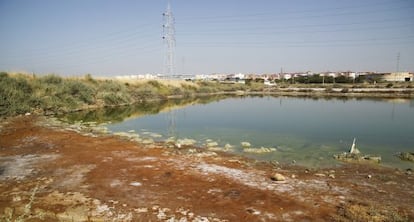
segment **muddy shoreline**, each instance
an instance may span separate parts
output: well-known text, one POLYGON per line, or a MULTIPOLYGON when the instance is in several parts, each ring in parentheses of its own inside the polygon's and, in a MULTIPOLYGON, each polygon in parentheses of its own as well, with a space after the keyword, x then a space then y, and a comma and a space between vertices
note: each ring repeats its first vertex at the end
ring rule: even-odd
POLYGON ((207 151, 201 148, 186 146, 179 148, 168 148, 165 143, 142 144, 122 137, 91 132, 79 132, 50 124, 47 117, 30 115, 11 118, 2 121, 0 129, 0 221, 217 221, 414 221, 414 176, 410 170, 392 169, 374 165, 354 164, 346 164, 339 168, 325 169, 308 169, 298 166, 266 163, 224 153, 207 151), (283 179, 275 179, 274 174, 281 174, 283 179))

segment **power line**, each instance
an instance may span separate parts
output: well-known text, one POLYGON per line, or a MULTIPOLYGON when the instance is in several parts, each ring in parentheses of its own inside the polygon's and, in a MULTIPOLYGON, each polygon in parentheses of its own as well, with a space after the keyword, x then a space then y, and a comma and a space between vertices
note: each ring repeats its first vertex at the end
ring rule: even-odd
POLYGON ((270 12, 266 13, 240 14, 236 15, 216 16, 194 17, 184 17, 178 18, 179 23, 191 23, 196 22, 198 23, 203 22, 218 23, 222 24, 226 22, 232 22, 241 21, 246 22, 259 20, 268 22, 273 21, 271 18, 277 19, 277 21, 296 20, 307 20, 311 18, 324 18, 346 16, 359 15, 376 14, 380 13, 383 15, 389 13, 400 12, 403 8, 405 10, 414 8, 414 5, 407 6, 391 7, 385 7, 378 9, 373 9, 372 3, 367 6, 368 10, 361 11, 357 11, 353 10, 349 12, 344 11, 344 9, 355 9, 353 8, 364 9, 358 6, 354 7, 348 7, 332 8, 340 11, 335 11, 331 9, 318 10, 296 11, 288 13, 278 13, 270 12), (304 12, 316 12, 315 14, 305 15, 303 16, 304 12), (294 14, 300 14, 300 17, 294 14))
MULTIPOLYGON (((91 72, 86 69, 86 67, 93 65, 97 65, 108 64, 112 63, 112 62, 121 60, 122 58, 136 55, 136 51, 126 51, 128 52, 121 53, 114 56, 97 55, 93 57, 79 61, 73 61, 75 60, 69 61, 55 62, 48 64, 41 65, 37 65, 37 67, 49 68, 47 67, 53 67, 54 70, 59 70, 64 69, 66 73, 70 73, 71 70, 80 70, 77 68, 82 68, 84 69, 83 73, 91 72)), ((161 52, 161 47, 157 48, 159 49, 143 50, 142 49, 141 53, 148 53, 161 52)), ((133 64, 138 68, 142 65, 144 64, 139 61, 133 64)), ((121 66, 120 65, 119 62, 118 62, 117 67, 121 66)))
POLYGON ((81 41, 65 44, 67 43, 58 46, 41 49, 25 49, 24 53, 20 53, 13 55, 13 52, 9 53, 9 58, 21 59, 25 57, 53 57, 60 54, 62 55, 79 53, 80 52, 85 52, 85 50, 93 51, 102 48, 108 47, 110 41, 111 45, 117 45, 132 41, 135 42, 139 39, 144 40, 147 36, 152 38, 157 35, 152 33, 141 30, 130 30, 128 34, 123 36, 114 38, 113 36, 108 36, 112 38, 109 38, 105 35, 98 37, 81 41))
POLYGON ((301 47, 299 46, 308 47, 325 47, 342 46, 379 45, 391 45, 410 44, 414 43, 414 36, 403 36, 405 37, 397 36, 399 37, 381 38, 355 39, 326 40, 322 40, 314 41, 310 40, 304 41, 252 41, 248 42, 236 41, 207 42, 209 41, 199 42, 189 42, 183 43, 183 46, 202 47, 266 47, 276 46, 295 47, 301 47))
MULTIPOLYGON (((366 25, 373 24, 377 24, 381 25, 382 24, 400 22, 396 25, 401 25, 401 21, 414 21, 414 17, 410 14, 409 16, 400 18, 396 18, 375 20, 362 21, 352 22, 331 23, 319 24, 312 24, 290 25, 279 25, 282 23, 278 22, 276 25, 268 26, 270 25, 262 26, 257 26, 246 28, 246 26, 241 27, 237 26, 222 27, 214 27, 210 30, 203 28, 202 30, 202 34, 207 33, 218 31, 223 31, 227 32, 240 31, 240 30, 245 31, 264 30, 282 29, 285 31, 288 29, 292 29, 315 28, 319 28, 345 26, 366 25)), ((183 31, 179 33, 186 33, 183 31)), ((203 26, 207 26, 204 23, 203 26)), ((407 26, 406 24, 403 25, 407 26)), ((194 32, 194 30, 191 31, 194 32)))
POLYGON ((255 32, 247 30, 240 30, 240 32, 228 31, 230 32, 208 32, 202 33, 198 32, 188 33, 187 32, 183 33, 179 32, 178 35, 183 36, 216 36, 218 35, 223 36, 234 37, 242 35, 245 36, 260 36, 276 34, 279 36, 284 35, 293 35, 291 34, 300 35, 312 34, 323 33, 346 33, 358 31, 367 31, 380 30, 390 32, 394 30, 400 32, 407 29, 413 29, 412 27, 408 27, 405 25, 398 25, 400 26, 366 27, 356 28, 340 29, 336 29, 330 30, 332 29, 316 30, 298 30, 284 31, 279 29, 265 30, 259 32, 255 32))

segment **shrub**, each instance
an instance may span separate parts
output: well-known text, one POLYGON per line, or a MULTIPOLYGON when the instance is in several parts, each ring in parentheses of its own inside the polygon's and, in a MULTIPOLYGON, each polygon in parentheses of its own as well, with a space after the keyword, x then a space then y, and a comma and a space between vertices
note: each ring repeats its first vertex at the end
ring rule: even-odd
POLYGON ((198 90, 199 93, 204 93, 208 94, 209 93, 213 93, 218 91, 217 88, 213 87, 205 86, 201 86, 198 90))
POLYGON ((299 92, 309 93, 314 91, 311 89, 300 89, 299 92))
POLYGON ((344 88, 340 91, 343 93, 348 93, 349 92, 349 88, 344 88))
POLYGON ((158 97, 157 90, 156 88, 151 85, 147 84, 149 85, 143 85, 138 87, 131 92, 131 93, 133 97, 134 98, 138 100, 146 100, 158 97))
POLYGON ((328 86, 325 88, 325 92, 329 93, 333 92, 333 87, 332 86, 328 86))
POLYGON ((185 84, 181 84, 181 87, 186 91, 195 92, 197 89, 197 87, 193 85, 185 84))
POLYGON ((108 92, 113 92, 126 91, 126 86, 118 82, 117 82, 110 80, 106 80, 99 84, 99 91, 108 92))
POLYGON ((260 83, 256 83, 252 82, 250 85, 250 90, 255 91, 263 91, 264 89, 264 84, 260 83))
POLYGON ((105 105, 111 106, 115 105, 119 105, 123 103, 123 98, 118 95, 118 94, 111 92, 112 93, 108 93, 103 96, 103 98, 105 105))
MULTIPOLYGON (((246 84, 241 84, 237 83, 235 84, 220 84, 219 89, 222 91, 228 92, 233 91, 243 91, 247 89, 248 88, 246 84)), ((255 82, 254 84, 256 84, 255 82)), ((259 83, 258 85, 260 85, 259 83)))
POLYGON ((63 94, 67 94, 75 98, 76 98, 82 102, 89 104, 92 104, 94 101, 94 90, 87 86, 83 83, 79 81, 73 80, 71 81, 66 81, 64 85, 63 94))
POLYGON ((4 78, 8 77, 8 73, 6 72, 0 72, 0 81, 3 77, 4 78))
POLYGON ((26 79, 22 77, 11 77, 6 73, 2 73, 0 76, 0 115, 11 115, 22 114, 31 110, 32 93, 33 91, 31 87, 26 79))
POLYGON ((41 82, 43 82, 47 84, 56 84, 54 85, 61 84, 63 81, 64 80, 60 77, 53 74, 48 74, 50 75, 47 75, 41 78, 41 82))
POLYGON ((182 95, 183 94, 183 90, 182 89, 178 87, 174 87, 171 91, 173 96, 174 95, 182 95))
POLYGON ((86 81, 94 84, 95 84, 99 83, 94 79, 93 78, 91 74, 86 74, 85 77, 84 77, 86 81))
POLYGON ((160 89, 163 85, 159 82, 155 80, 151 80, 147 82, 148 84, 155 87, 156 88, 160 89))

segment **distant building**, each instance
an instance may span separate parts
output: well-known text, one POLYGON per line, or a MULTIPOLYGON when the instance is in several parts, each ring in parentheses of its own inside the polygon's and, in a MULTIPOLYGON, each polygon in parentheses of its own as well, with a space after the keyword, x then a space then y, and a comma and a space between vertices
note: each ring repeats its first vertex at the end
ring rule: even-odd
POLYGON ((292 78, 294 76, 291 74, 283 74, 283 79, 288 80, 292 78))
POLYGON ((234 78, 239 79, 245 79, 245 75, 241 73, 237 73, 239 74, 235 74, 234 77, 234 78))
POLYGON ((357 73, 356 72, 346 71, 348 72, 343 72, 342 71, 341 76, 344 76, 348 78, 355 79, 357 77, 357 73))
POLYGON ((413 81, 413 74, 411 74, 408 72, 392 72, 394 73, 389 73, 383 74, 382 78, 386 81, 399 82, 406 82, 413 81))
POLYGON ((273 86, 277 84, 273 82, 268 79, 265 79, 264 81, 264 85, 271 86, 273 86))
POLYGON ((127 75, 115 76, 116 79, 121 80, 130 80, 147 79, 147 80, 158 79, 159 77, 159 75, 157 74, 140 74, 136 75, 127 75))
POLYGON ((326 76, 335 78, 339 76, 338 73, 334 72, 328 72, 326 76))

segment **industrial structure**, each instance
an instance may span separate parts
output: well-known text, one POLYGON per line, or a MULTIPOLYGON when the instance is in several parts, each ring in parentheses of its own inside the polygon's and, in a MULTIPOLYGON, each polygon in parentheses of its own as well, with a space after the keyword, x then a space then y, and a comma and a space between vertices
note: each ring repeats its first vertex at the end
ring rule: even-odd
POLYGON ((176 43, 175 38, 175 24, 173 13, 172 13, 170 1, 168 1, 167 9, 166 10, 163 14, 163 18, 164 22, 163 27, 163 40, 166 47, 165 62, 165 68, 164 72, 165 78, 172 78, 175 74, 175 47, 176 43))
MULTIPOLYGON (((167 8, 163 15, 164 24, 163 25, 163 38, 166 48, 164 73, 163 78, 170 79, 174 78, 175 74, 175 23, 173 13, 172 13, 170 1, 168 1, 167 8)), ((175 112, 172 108, 168 115, 168 133, 167 131, 168 136, 174 140, 176 140, 178 136, 176 126, 176 116, 175 112)))

